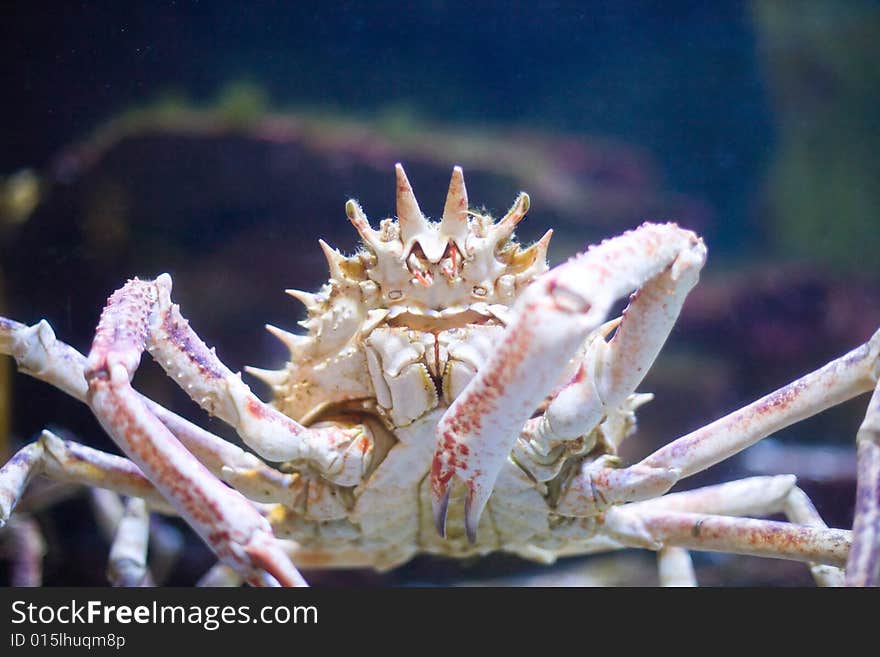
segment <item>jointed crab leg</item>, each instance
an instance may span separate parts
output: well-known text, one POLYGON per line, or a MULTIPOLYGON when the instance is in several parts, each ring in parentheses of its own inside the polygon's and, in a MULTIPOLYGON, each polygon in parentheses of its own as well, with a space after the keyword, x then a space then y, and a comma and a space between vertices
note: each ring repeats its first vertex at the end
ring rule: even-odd
POLYGON ((65 441, 45 429, 38 440, 22 448, 0 469, 0 524, 9 519, 16 504, 33 476, 41 474, 53 480, 109 489, 122 494, 146 498, 153 507, 160 511, 174 513, 174 511, 135 464, 125 458, 99 451, 72 441, 65 441))
POLYGON ((705 469, 731 456, 781 429, 874 388, 880 373, 880 330, 867 343, 817 370, 744 407, 668 444, 633 466, 619 470, 603 467, 601 460, 586 465, 558 503, 564 514, 587 515, 615 503, 647 499, 665 493, 680 479, 705 469))
MULTIPOLYGON (((124 514, 115 491, 147 498, 152 506, 165 513, 175 513, 137 466, 127 459, 95 450, 72 441, 65 441, 48 431, 43 431, 39 439, 21 449, 0 471, 0 524, 7 520, 10 527, 15 527, 18 519, 25 516, 11 516, 13 510, 30 479, 37 474, 42 474, 54 480, 82 484, 111 496, 120 506, 117 512, 103 514, 105 504, 98 508, 98 519, 108 525, 108 534, 117 536, 111 553, 109 573, 113 582, 123 586, 140 585, 148 574, 146 570, 138 575, 136 565, 139 560, 132 555, 138 550, 137 543, 142 542, 144 550, 141 561, 145 558, 146 543, 137 538, 137 521, 123 520, 124 514)), ((131 515, 135 515, 142 526, 141 532, 149 532, 148 517, 144 500, 139 497, 132 497, 131 515)))
POLYGON ((205 573, 198 581, 196 586, 201 587, 238 587, 243 583, 239 574, 221 562, 218 562, 205 573))
POLYGON ((4 547, 11 559, 10 571, 10 586, 15 587, 39 587, 42 583, 43 559, 46 548, 40 528, 34 518, 26 514, 19 514, 8 523, 4 529, 5 534, 1 539, 6 543, 4 547))
MULTIPOLYGON (((166 581, 169 573, 179 558, 184 548, 185 540, 180 530, 157 517, 151 516, 148 529, 150 549, 149 570, 145 573, 144 584, 161 585, 166 581)), ((104 537, 111 545, 118 531, 119 524, 125 513, 125 506, 120 495, 108 489, 93 487, 88 489, 92 511, 104 537)))
MULTIPOLYGON (((754 477, 667 495, 657 498, 624 506, 628 513, 659 512, 679 512, 733 516, 763 516, 784 513, 790 522, 827 530, 827 526, 806 494, 796 486, 796 477, 792 475, 754 477)), ((812 576, 820 586, 841 586, 845 580, 842 569, 819 563, 810 563, 812 576)))
POLYGON ((853 528, 853 546, 847 566, 847 584, 853 586, 880 586, 880 386, 878 386, 871 399, 865 419, 857 434, 858 454, 858 474, 856 500, 856 509, 853 528))
MULTIPOLYGON (((19 535, 16 530, 26 516, 12 516, 12 512, 30 480, 39 473, 55 481, 79 484, 90 488, 95 516, 110 542, 122 531, 120 523, 125 515, 119 493, 147 500, 151 509, 164 514, 177 514, 135 464, 128 459, 94 449, 73 441, 64 440, 45 429, 38 440, 24 447, 0 469, 0 526, 7 518, 12 540, 19 535)), ((155 525, 150 528, 150 541, 154 543, 156 578, 152 579, 148 571, 139 581, 161 582, 165 578, 162 574, 170 561, 175 560, 180 548, 176 530, 169 526, 155 525)), ((112 575, 111 579, 123 585, 135 585, 136 576, 116 580, 112 575)), ((25 562, 29 563, 28 555, 33 551, 17 551, 25 562)), ((110 574, 117 570, 113 563, 118 558, 111 555, 110 574)), ((272 470, 263 465, 266 470, 280 476, 287 476, 272 470)), ((123 552, 131 558, 133 551, 128 549, 123 552)), ((185 421, 162 409, 181 422, 185 421)), ((137 560, 128 558, 129 566, 137 560)), ((223 440, 208 433, 218 442, 223 440)), ((130 532, 125 531, 122 536, 130 536, 130 532)), ((227 443, 223 443, 230 448, 238 449, 227 443)))
POLYGON ((683 548, 674 546, 660 548, 658 555, 658 565, 659 577, 661 585, 667 587, 696 587, 697 583, 692 561, 689 552, 683 548))
POLYGON ((147 565, 147 554, 149 538, 149 512, 143 500, 139 498, 129 498, 122 517, 119 522, 111 547, 108 568, 108 578, 114 586, 130 587, 141 586, 147 583, 148 574, 147 565))
MULTIPOLYGON (((670 494, 657 498, 629 504, 628 508, 639 510, 647 509, 699 513, 710 513, 735 516, 750 515, 768 515, 783 512, 795 492, 801 490, 796 487, 796 475, 778 475, 774 476, 757 476, 670 494)), ((798 499, 795 506, 797 518, 790 519, 801 524, 813 524, 809 519, 814 520, 813 513, 806 511, 798 499)))
POLYGON ((188 421, 149 399, 142 397, 146 406, 178 439, 195 456, 216 476, 230 484, 251 500, 263 502, 287 502, 300 492, 299 475, 283 473, 267 465, 257 457, 188 421))
POLYGON ((242 495, 219 481, 202 465, 146 407, 131 387, 130 382, 141 356, 158 293, 158 286, 134 280, 112 295, 102 314, 87 362, 86 379, 89 385, 89 405, 106 431, 147 476, 153 484, 225 562, 234 567, 251 583, 305 584, 302 578, 276 543, 269 524, 242 495))
POLYGON ((201 406, 234 427, 244 442, 266 459, 276 461, 305 459, 313 462, 327 479, 342 485, 353 485, 359 482, 366 469, 366 461, 370 453, 367 429, 362 426, 346 429, 332 427, 316 429, 307 428, 261 401, 241 379, 240 375, 233 374, 191 329, 176 305, 171 303, 170 294, 172 284, 170 276, 162 274, 152 283, 133 281, 128 284, 133 287, 141 286, 154 290, 155 297, 145 319, 149 325, 146 348, 173 379, 201 406))
MULTIPOLYGON (((255 456, 171 412, 146 397, 139 395, 142 402, 175 436, 191 452, 215 475, 234 486, 249 498, 265 502, 285 502, 298 492, 296 475, 285 474, 267 466, 255 456)), ((55 337, 50 325, 45 321, 29 326, 0 317, 0 353, 7 353, 15 358, 20 371, 52 384, 83 403, 87 403, 87 386, 85 376, 86 357, 55 337)), ((87 462, 98 457, 99 453, 79 445, 64 441, 64 447, 87 462)), ((137 497, 140 493, 117 488, 112 482, 103 486, 137 497)), ((96 476, 105 461, 98 459, 98 470, 86 469, 83 475, 96 476)), ((46 472, 48 477, 66 479, 63 472, 46 472)), ((91 484, 101 486, 100 481, 91 484)))
MULTIPOLYGON (((125 459, 57 438, 45 431, 40 441, 25 447, 0 470, 0 521, 5 521, 33 474, 42 473, 51 478, 107 488, 120 493, 149 499, 151 507, 168 512, 171 508, 137 466, 125 459)), ((140 404, 167 426, 177 438, 215 473, 255 499, 263 501, 285 501, 297 493, 297 477, 271 469, 254 456, 189 422, 131 390, 140 404)), ((21 371, 53 384, 79 400, 88 403, 84 356, 71 347, 56 339, 50 326, 44 321, 31 327, 0 317, 0 351, 15 357, 21 371)), ((300 582, 296 575, 288 581, 300 582)))
MULTIPOLYGON (((241 380, 220 362, 215 353, 200 340, 170 301, 171 278, 163 274, 155 282, 133 281, 128 286, 154 290, 155 302, 148 312, 150 329, 146 336, 146 346, 172 378, 199 404, 233 426, 245 442, 259 453, 276 460, 307 459, 313 462, 327 478, 341 485, 353 485, 359 482, 372 452, 363 427, 348 429, 308 429, 259 400, 241 380)), ((247 453, 139 395, 148 408, 192 451, 211 468, 223 470, 222 477, 248 494, 252 492, 262 501, 284 501, 291 495, 287 490, 294 483, 290 476, 281 475, 247 453)), ((21 371, 52 384, 79 400, 86 402, 85 360, 82 354, 57 339, 48 323, 43 320, 31 327, 0 317, 0 352, 14 356, 21 371)))
POLYGON ((438 425, 438 443, 431 471, 431 485, 435 520, 439 533, 444 533, 449 487, 453 476, 459 476, 469 488, 466 504, 465 524, 468 535, 473 541, 479 518, 491 492, 498 474, 526 421, 559 380, 569 362, 589 334, 603 322, 612 303, 618 298, 637 289, 669 268, 674 279, 682 268, 691 267, 704 258, 705 247, 696 235, 673 224, 645 224, 639 228, 591 248, 587 252, 541 276, 524 291, 514 308, 513 316, 495 352, 450 407, 438 425))
POLYGON ((623 544, 634 547, 658 549, 670 545, 691 549, 780 558, 798 561, 821 563, 841 567, 845 565, 851 542, 851 531, 814 527, 790 523, 726 516, 647 509, 634 509, 632 504, 609 508, 604 515, 604 529, 623 544))
POLYGON ((681 565, 682 555, 670 556, 666 553, 673 547, 771 557, 809 562, 811 571, 818 584, 825 586, 840 586, 843 582, 842 568, 851 544, 852 532, 827 528, 805 494, 795 486, 795 477, 791 475, 756 477, 664 496, 660 498, 612 507, 603 514, 598 537, 610 538, 620 547, 632 547, 659 550, 659 565, 664 569, 673 561, 681 565), (765 515, 784 512, 791 522, 776 522, 735 516, 743 514, 765 515))
MULTIPOLYGON (((148 535, 144 537, 139 533, 138 524, 129 519, 128 530, 123 533, 121 524, 129 509, 136 518, 142 518, 137 502, 131 505, 131 501, 142 499, 131 497, 127 506, 122 496, 109 489, 90 487, 88 491, 91 508, 102 534, 111 546, 107 570, 108 580, 115 584, 114 578, 120 570, 129 573, 134 573, 137 580, 132 586, 154 586, 163 582, 168 568, 179 555, 182 539, 178 536, 177 544, 173 546, 161 543, 164 531, 153 531, 154 527, 147 505, 143 505, 144 528, 148 535), (152 567, 148 568, 146 562, 148 544, 154 543, 154 537, 159 537, 159 541, 153 546, 151 561, 155 562, 157 556, 161 564, 163 571, 157 579, 152 567), (115 564, 121 558, 113 554, 117 538, 135 547, 122 550, 123 565, 118 569, 115 564), (137 564, 143 560, 143 573, 138 580, 136 573, 137 564), (134 540, 122 539, 121 536, 131 537, 134 530, 134 540)), ((154 525, 158 529, 177 531, 167 525, 154 525)))

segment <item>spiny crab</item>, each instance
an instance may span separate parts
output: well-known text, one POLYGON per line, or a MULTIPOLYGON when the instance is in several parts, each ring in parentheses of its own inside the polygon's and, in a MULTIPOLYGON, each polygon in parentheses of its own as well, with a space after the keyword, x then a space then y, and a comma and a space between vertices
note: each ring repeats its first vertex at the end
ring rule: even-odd
POLYGON ((455 167, 441 220, 433 223, 422 214, 402 166, 397 165, 397 215, 372 228, 356 200, 347 201, 346 213, 362 239, 361 250, 348 258, 321 241, 331 278, 316 294, 289 290, 309 311, 303 336, 268 327, 290 349, 291 359, 281 370, 248 370, 271 385, 275 400, 267 405, 203 343, 171 301, 171 277, 130 281, 107 300, 88 357, 58 340, 45 320, 31 326, 0 318, 0 351, 14 356, 19 368, 86 403, 126 457, 111 455, 45 432, 0 469, 0 522, 7 522, 32 476, 39 474, 131 496, 110 555, 119 583, 144 580, 148 510, 181 515, 215 552, 229 577, 257 585, 304 585, 297 567, 395 567, 421 552, 460 557, 500 550, 548 563, 560 556, 634 547, 656 550, 662 583, 694 582, 688 549, 732 552, 805 561, 820 584, 876 584, 880 402, 876 391, 859 435, 859 498, 854 531, 829 529, 791 475, 756 477, 666 495, 678 481, 724 460, 781 428, 877 386, 880 331, 860 348, 737 411, 672 442, 626 468, 615 454, 635 426, 635 410, 652 396, 634 392, 657 356, 705 262, 706 248, 697 235, 674 224, 643 224, 548 271, 546 255, 551 232, 526 249, 512 235, 530 207, 524 192, 500 221, 469 209, 462 171, 455 167), (145 348, 200 407, 234 427, 252 454, 200 428, 135 392, 130 383, 145 348), (623 317, 606 321, 614 301, 633 292, 623 317), (755 519, 781 512, 789 522, 755 519))

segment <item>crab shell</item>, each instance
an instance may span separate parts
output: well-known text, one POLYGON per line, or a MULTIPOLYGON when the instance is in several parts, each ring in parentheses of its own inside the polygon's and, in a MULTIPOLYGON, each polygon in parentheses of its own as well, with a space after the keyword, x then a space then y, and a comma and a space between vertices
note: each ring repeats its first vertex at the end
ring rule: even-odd
MULTIPOLYGON (((309 332, 301 336, 270 326, 266 328, 287 345, 292 357, 282 370, 247 369, 272 387, 275 407, 305 425, 363 425, 369 438, 359 449, 368 453, 359 482, 335 479, 313 463, 295 462, 285 465, 308 481, 308 491, 292 513, 279 510, 273 524, 306 549, 299 556, 301 565, 370 565, 380 568, 396 566, 420 551, 459 556, 505 550, 545 562, 573 550, 586 536, 582 529, 551 531, 562 519, 553 517, 552 502, 572 464, 599 443, 602 455, 613 451, 634 426, 633 409, 645 396, 636 396, 588 437, 547 455, 522 436, 498 481, 475 545, 466 539, 461 516, 448 517, 446 536, 439 538, 432 523, 427 478, 435 442, 435 428, 442 414, 487 360, 504 329, 512 305, 522 290, 548 269, 546 256, 552 230, 526 249, 515 240, 513 230, 529 209, 529 196, 522 192, 501 220, 470 211, 461 168, 455 166, 441 221, 432 223, 423 216, 402 166, 397 164, 397 219, 384 219, 374 231, 356 200, 347 201, 346 214, 363 239, 359 252, 346 257, 320 240, 330 271, 329 281, 316 293, 286 290, 305 305, 309 317, 300 323, 309 332)), ((463 487, 453 488, 453 499, 464 494, 463 487)))

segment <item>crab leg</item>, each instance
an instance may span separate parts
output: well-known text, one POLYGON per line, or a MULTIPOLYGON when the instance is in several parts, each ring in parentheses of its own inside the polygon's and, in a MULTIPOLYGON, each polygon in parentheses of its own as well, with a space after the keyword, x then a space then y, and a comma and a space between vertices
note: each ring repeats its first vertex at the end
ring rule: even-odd
MULTIPOLYGON (((655 511, 715 514, 730 516, 763 516, 784 513, 790 522, 827 530, 827 526, 806 494, 796 486, 796 478, 793 474, 772 476, 754 477, 667 495, 649 500, 626 505, 627 510, 637 514, 644 511, 655 511)), ((818 563, 810 563, 812 576, 820 586, 842 586, 844 579, 843 569, 818 563)))
MULTIPOLYGON (((136 569, 131 565, 140 562, 141 558, 138 549, 130 550, 131 556, 124 555, 118 556, 113 554, 121 528, 121 523, 128 509, 121 496, 111 490, 93 487, 88 489, 92 510, 102 534, 111 546, 107 571, 108 580, 115 586, 127 586, 127 584, 117 584, 115 578, 120 571, 130 573, 136 569), (120 568, 114 564, 121 559, 120 568)), ((130 586, 155 586, 163 580, 155 578, 151 569, 146 567, 146 557, 147 543, 154 540, 149 521, 147 527, 148 535, 143 543, 144 572, 140 578, 132 577, 137 580, 130 586)), ((167 546, 159 545, 159 549, 153 552, 166 552, 159 556, 168 564, 167 558, 175 559, 179 552, 169 555, 167 546)), ((129 527, 135 529, 136 542, 141 542, 135 523, 129 520, 129 527)), ((138 513, 138 509, 134 507, 133 512, 138 513)), ((128 500, 142 499, 132 497, 128 500)), ((149 509, 145 508, 145 512, 149 513, 149 509)), ((130 528, 127 535, 131 535, 130 528)))
POLYGON ((0 469, 0 525, 8 520, 30 480, 36 475, 41 474, 53 480, 109 489, 127 495, 141 497, 149 501, 151 506, 162 512, 175 512, 136 465, 127 459, 90 448, 75 442, 63 440, 48 430, 44 430, 38 440, 22 448, 0 469))
MULTIPOLYGON (((109 540, 113 537, 122 514, 122 507, 117 494, 121 494, 145 499, 152 510, 165 514, 177 515, 176 511, 135 464, 128 459, 94 449, 73 441, 63 440, 48 430, 44 430, 38 440, 20 449, 0 470, 0 528, 11 519, 13 511, 31 479, 39 474, 55 481, 78 484, 92 488, 93 507, 97 518, 109 540)), ((181 540, 174 528, 160 525, 152 528, 151 535, 158 561, 156 565, 157 581, 163 581, 160 576, 179 551, 181 540)), ((248 485, 255 488, 256 493, 261 486, 272 484, 272 479, 252 478, 248 485)), ((289 490, 291 496, 302 493, 302 487, 292 485, 289 490)), ((264 470, 279 477, 297 477, 279 473, 263 465, 264 470)), ((216 441, 224 442, 215 436, 216 441)))
POLYGON ((366 470, 371 451, 368 430, 362 425, 349 429, 331 427, 316 429, 307 428, 260 400, 241 379, 240 375, 233 374, 191 329, 176 305, 171 303, 170 294, 172 283, 169 275, 161 274, 153 284, 134 280, 128 285, 148 288, 155 296, 145 318, 149 325, 146 348, 179 386, 205 410, 217 416, 235 428, 242 440, 264 458, 273 461, 310 460, 328 480, 341 485, 356 485, 366 470))
MULTIPOLYGON (((139 395, 142 402, 211 472, 236 488, 251 499, 266 502, 285 502, 298 493, 296 475, 285 474, 269 467, 255 456, 171 412, 148 398, 139 395)), ((55 337, 50 325, 45 321, 29 326, 0 317, 0 353, 7 353, 15 358, 20 371, 51 384, 82 402, 87 403, 87 386, 85 376, 86 357, 55 337)), ((81 445, 67 444, 70 450, 82 449, 81 445)), ((139 495, 121 490, 124 494, 139 495)))
POLYGON ((145 406, 130 384, 144 348, 160 289, 170 287, 170 277, 160 283, 154 284, 133 280, 111 296, 102 314, 86 364, 89 405, 104 429, 222 560, 237 570, 252 584, 273 584, 302 585, 306 582, 277 544, 268 521, 237 491, 228 487, 210 473, 145 406))
POLYGON ((634 509, 632 504, 609 508, 605 513, 603 529, 624 545, 658 550, 664 546, 675 546, 698 550, 715 551, 819 563, 840 567, 845 565, 851 542, 851 531, 799 525, 790 523, 717 515, 648 509, 634 509))
POLYGON ((251 500, 269 503, 289 503, 301 492, 300 475, 284 473, 270 467, 253 455, 171 412, 153 401, 142 397, 146 406, 178 439, 191 452, 216 476, 231 485, 251 500))
POLYGON ((607 343, 599 329, 590 343, 583 361, 572 380, 555 396, 544 413, 526 424, 524 434, 546 453, 561 441, 572 440, 589 434, 609 412, 620 407, 635 390, 655 361, 679 315, 686 296, 696 284, 705 259, 705 250, 695 249, 678 256, 675 267, 669 267, 642 285, 634 294, 619 323, 611 322, 607 329, 616 328, 613 338, 607 343))
POLYGON ((39 587, 42 582, 43 560, 46 548, 39 526, 33 518, 25 514, 21 514, 10 520, 6 528, 6 535, 3 540, 8 541, 8 551, 11 556, 10 583, 12 587, 39 587))
POLYGON ((141 586, 148 582, 147 557, 149 538, 149 512, 143 499, 130 497, 117 527, 111 547, 107 574, 110 581, 114 586, 129 587, 141 586))
POLYGON ((238 587, 243 583, 238 573, 221 562, 219 562, 212 567, 200 578, 196 584, 199 587, 238 587))
POLYGON ((445 531, 446 508, 452 476, 458 476, 467 486, 465 524, 469 539, 474 540, 478 522, 498 475, 525 423, 558 382, 567 365, 590 333, 604 321, 611 305, 617 298, 637 289, 669 268, 675 278, 681 269, 703 259, 705 248, 696 235, 673 224, 644 224, 640 228, 604 242, 540 277, 525 290, 514 308, 513 316, 495 352, 445 413, 438 426, 438 442, 431 471, 431 485, 435 524, 442 535, 445 531))
POLYGON ((226 486, 210 473, 145 406, 129 384, 139 362, 161 285, 155 285, 134 280, 111 296, 102 314, 87 362, 86 375, 89 405, 105 430, 223 561, 235 568, 252 584, 305 584, 301 576, 277 544, 269 524, 239 492, 226 486))
POLYGON ((681 547, 670 546, 661 548, 658 552, 658 567, 660 583, 665 587, 696 587, 697 583, 692 561, 689 552, 681 547))
POLYGON ((558 503, 564 514, 589 515, 615 503, 642 500, 661 495, 667 491, 680 479, 697 473, 739 452, 771 434, 837 404, 873 389, 877 383, 880 366, 880 330, 867 343, 817 370, 742 408, 668 444, 633 466, 622 469, 607 468, 601 460, 586 464, 558 503))
POLYGON ((871 398, 865 420, 857 433, 858 457, 858 472, 855 515, 853 527, 853 546, 847 566, 847 584, 854 586, 880 586, 880 385, 871 398))
MULTIPOLYGON (((150 585, 160 585, 167 580, 168 575, 182 553, 185 540, 180 530, 152 515, 149 522, 150 567, 145 576, 150 585)), ((93 512, 103 535, 111 545, 116 534, 119 523, 126 510, 120 495, 110 490, 99 488, 89 488, 88 491, 93 512)))

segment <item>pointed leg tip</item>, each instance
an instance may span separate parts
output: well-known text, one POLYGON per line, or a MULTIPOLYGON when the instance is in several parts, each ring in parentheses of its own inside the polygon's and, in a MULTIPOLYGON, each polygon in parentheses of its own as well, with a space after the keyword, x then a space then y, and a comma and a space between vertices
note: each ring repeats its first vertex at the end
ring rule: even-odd
POLYGON ((446 538, 446 522, 450 495, 450 491, 448 487, 444 487, 443 491, 439 496, 435 495, 432 500, 435 527, 438 534, 441 538, 446 538))
POLYGON ((465 519, 464 517, 466 535, 469 541, 472 545, 476 544, 477 530, 482 512, 485 504, 481 502, 474 504, 476 495, 475 489, 472 485, 465 500, 465 519))
POLYGON ((263 581, 263 585, 271 585, 272 580, 276 581, 282 587, 308 587, 308 584, 288 557, 279 546, 273 535, 260 534, 246 546, 244 551, 250 558, 253 566, 264 572, 258 576, 263 581))
POLYGON ((475 545, 477 536, 476 535, 476 526, 470 522, 470 518, 466 517, 465 525, 466 533, 468 540, 471 545, 475 545))

